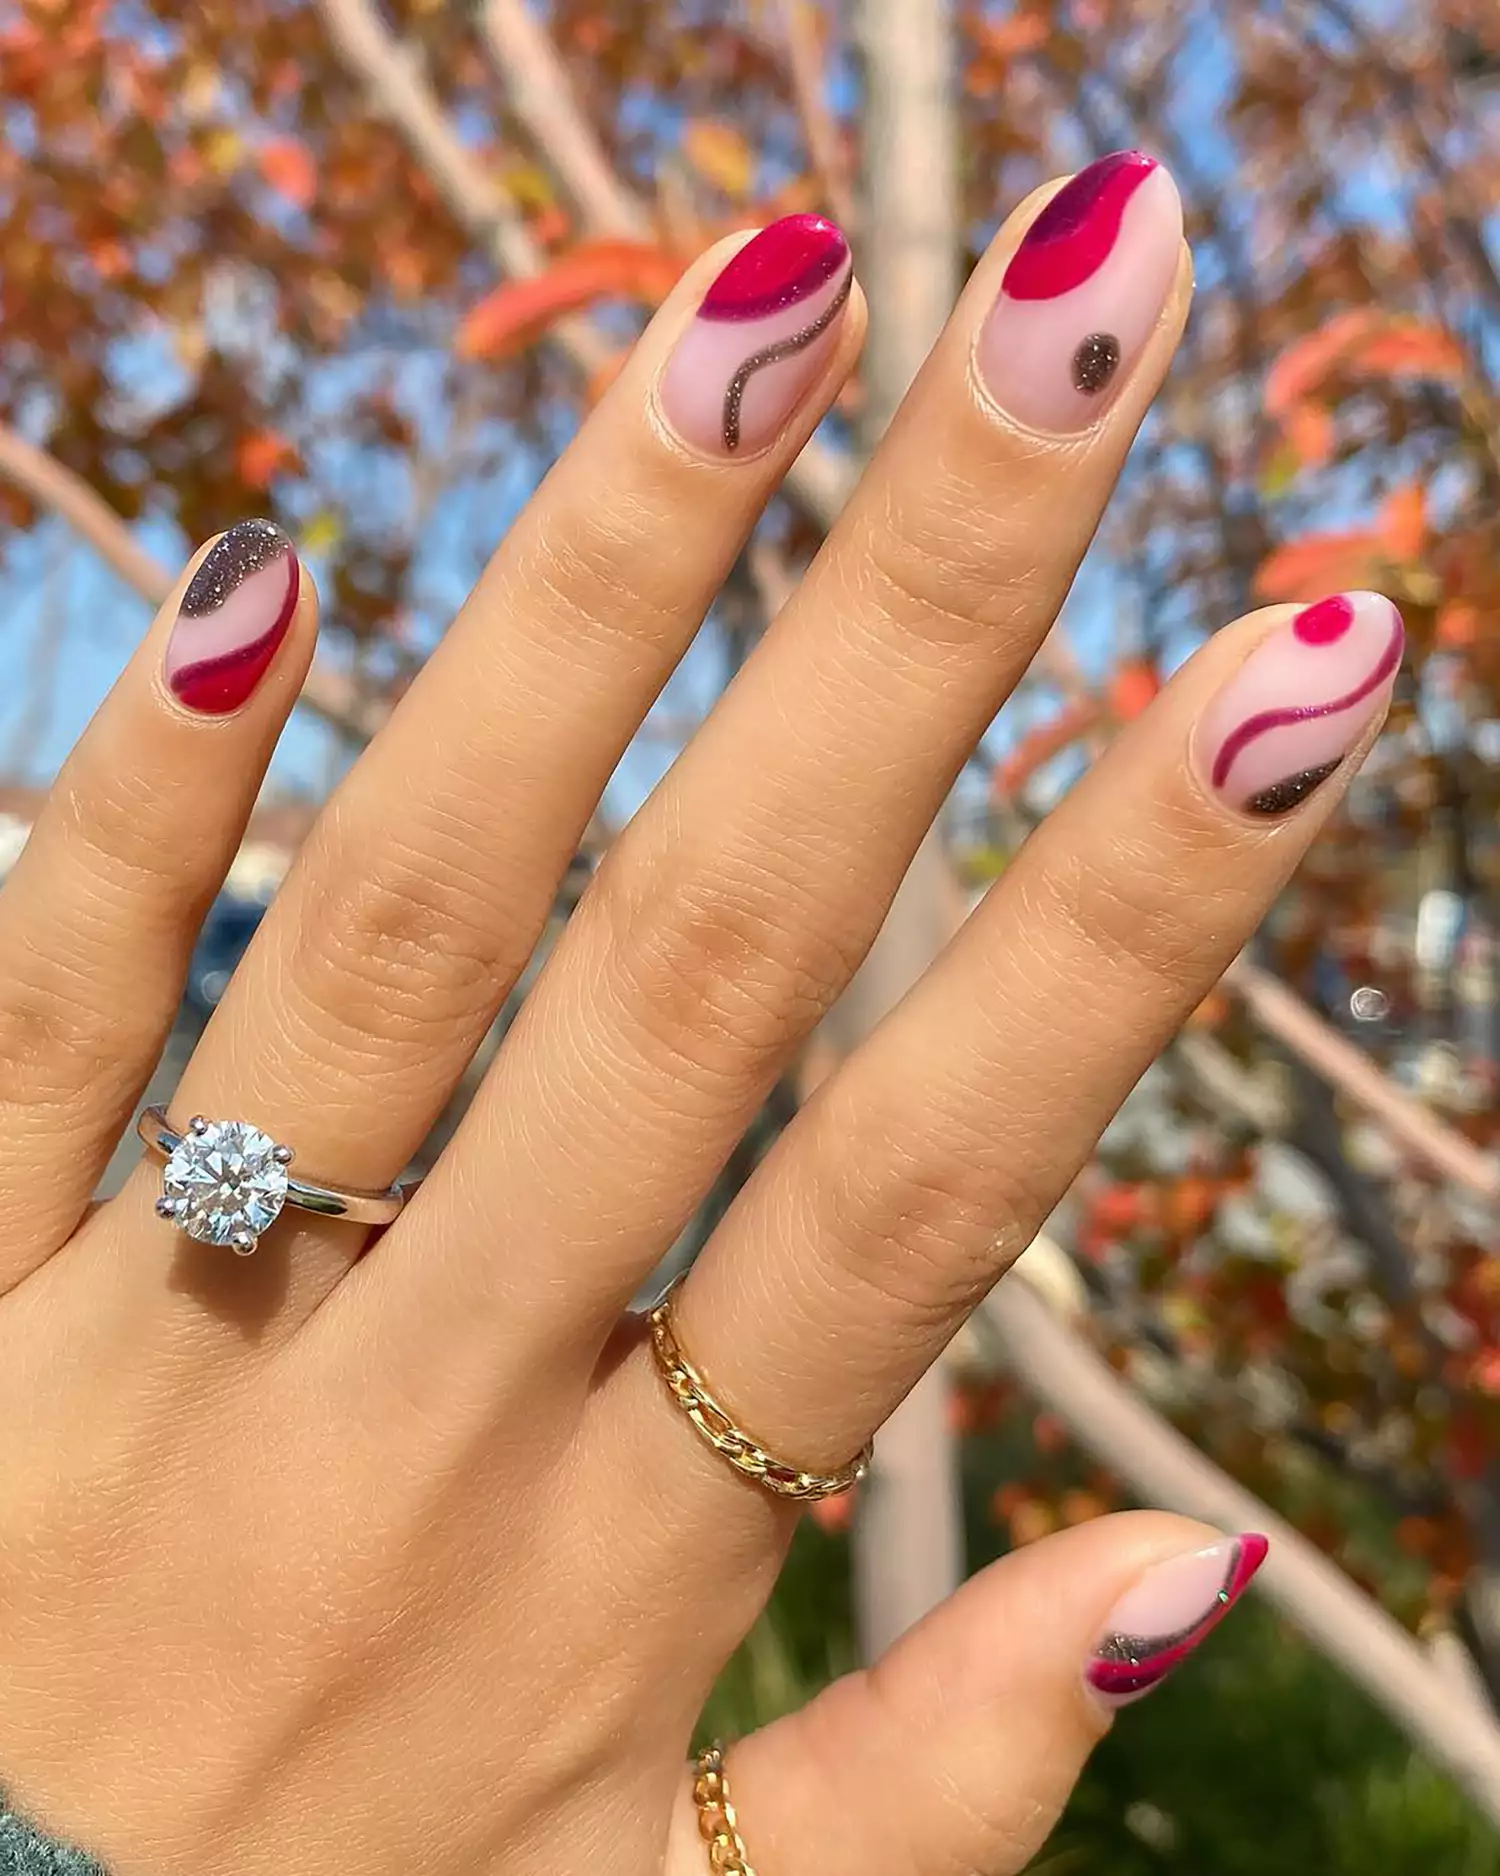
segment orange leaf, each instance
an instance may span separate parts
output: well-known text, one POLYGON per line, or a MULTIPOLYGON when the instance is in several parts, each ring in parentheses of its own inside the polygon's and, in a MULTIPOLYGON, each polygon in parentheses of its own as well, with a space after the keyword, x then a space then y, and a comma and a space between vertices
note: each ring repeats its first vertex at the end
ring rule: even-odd
POLYGON ((1320 467, 1328 463, 1334 452, 1335 431, 1333 417, 1326 405, 1312 400, 1301 400, 1287 412, 1284 422, 1284 435, 1302 467, 1320 467))
POLYGON ((1255 580, 1256 595, 1268 602, 1308 600, 1332 592, 1361 588, 1378 582, 1379 574, 1387 559, 1383 534, 1369 530, 1308 536, 1277 548, 1260 567, 1255 580))
POLYGON ((1034 729, 1022 738, 1010 756, 995 772, 994 784, 998 793, 1011 793, 1018 789, 1040 768, 1068 747, 1096 724, 1099 718, 1099 708, 1091 699, 1070 703, 1056 718, 1034 729))
POLYGON ((1465 368, 1465 353, 1455 337, 1440 328, 1414 321, 1391 322, 1387 330, 1371 337, 1357 347, 1355 361, 1359 369, 1372 376, 1396 378, 1409 377, 1454 381, 1462 376, 1465 368))
POLYGON ((985 52, 1006 60, 1022 55, 1045 44, 1050 35, 1049 22, 1039 12, 1018 12, 1001 21, 980 23, 975 27, 976 36, 985 52))
POLYGON ((731 200, 744 201, 751 192, 757 168, 755 153, 744 136, 732 126, 712 120, 700 119, 688 122, 682 134, 682 148, 688 160, 699 175, 731 200))
POLYGON ((297 458, 295 449, 286 438, 273 431, 252 432, 240 440, 237 451, 237 467, 241 480, 250 488, 265 490, 279 473, 295 465, 297 458))
POLYGON ((533 278, 503 284, 472 308, 460 324, 455 343, 459 356, 469 359, 499 359, 523 351, 557 321, 599 300, 612 297, 639 301, 654 307, 666 296, 683 270, 677 257, 656 244, 610 239, 582 243, 533 278))
POLYGON ((1282 352, 1267 374, 1264 397, 1267 411, 1274 418, 1283 419, 1324 382, 1334 368, 1381 322, 1381 315, 1373 309, 1363 308, 1340 312, 1317 330, 1297 340, 1282 352))
POLYGON ((1414 562, 1420 557, 1427 538, 1426 490, 1421 484, 1410 484, 1392 491, 1382 506, 1379 516, 1379 527, 1390 558, 1397 562, 1414 562))
POLYGON ((1480 614, 1478 608, 1468 602, 1457 600, 1447 603, 1438 614, 1434 630, 1435 643, 1444 650, 1462 650, 1474 645, 1478 638, 1480 627, 1480 614))
POLYGON ((317 173, 314 159, 305 144, 287 137, 270 142, 260 148, 257 159, 262 176, 270 187, 299 209, 306 210, 313 204, 317 193, 317 173))
POLYGON ((1134 659, 1123 662, 1112 675, 1109 686, 1109 700, 1111 713, 1118 722, 1129 722, 1144 712, 1160 691, 1160 678, 1154 666, 1145 659, 1134 659))

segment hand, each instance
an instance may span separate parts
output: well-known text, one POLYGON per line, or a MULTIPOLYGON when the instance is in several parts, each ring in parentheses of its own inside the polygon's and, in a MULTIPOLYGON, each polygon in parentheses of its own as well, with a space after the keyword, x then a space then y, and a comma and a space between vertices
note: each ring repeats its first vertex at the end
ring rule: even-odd
MULTIPOLYGON (((379 1240, 288 1208, 243 1260, 157 1217, 158 1163, 95 1212, 89 1198, 171 1025, 196 924, 221 879, 311 652, 315 600, 285 539, 263 523, 237 527, 201 555, 67 765, 0 905, 0 1774, 14 1802, 124 1876, 704 1871, 684 1760, 704 1695, 771 1588, 795 1513, 711 1452, 670 1397, 625 1306, 692 1214, 777 1075, 848 981, 957 772, 1051 624, 1179 334, 1191 288, 1176 191, 1140 158, 1102 164, 1001 233, 824 551, 706 727, 613 847, 431 1178, 379 1240)), ((821 1088, 742 1193, 678 1296, 677 1329, 737 1421, 798 1467, 838 1468, 870 1437, 1036 1230, 1125 1093, 1252 931, 1379 729, 1402 637, 1393 608, 1370 595, 1254 617, 1218 635, 1069 795, 915 990, 821 1088)), ((326 809, 186 1071, 172 1114, 244 1118, 295 1149, 304 1179, 382 1188, 416 1150, 528 958, 598 795, 776 485, 850 369, 865 317, 837 232, 802 218, 704 258, 509 536, 417 684, 326 809)), ((1249 1579, 1259 1547, 1147 1513, 1077 1529, 987 1570, 876 1666, 730 1753, 742 1829, 761 1876, 1016 1872, 1037 1846, 1109 1713, 1187 1652, 1249 1579)))

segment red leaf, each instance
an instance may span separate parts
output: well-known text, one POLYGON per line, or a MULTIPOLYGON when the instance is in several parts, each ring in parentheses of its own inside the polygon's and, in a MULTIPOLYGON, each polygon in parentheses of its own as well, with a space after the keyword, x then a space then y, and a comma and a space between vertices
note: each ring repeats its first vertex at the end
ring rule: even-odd
POLYGON ((1381 315, 1373 309, 1353 309, 1337 314, 1319 329, 1295 341, 1282 352, 1267 374, 1264 397, 1268 415, 1282 420, 1324 382, 1334 368, 1347 357, 1353 347, 1381 322, 1381 315))
POLYGON ((1142 714, 1155 698, 1161 687, 1159 675, 1152 663, 1143 659, 1132 659, 1121 664, 1111 677, 1108 693, 1111 713, 1117 722, 1127 722, 1142 714))
POLYGON ((994 786, 999 793, 1010 793, 1019 788, 1040 768, 1093 727, 1099 720, 1099 707, 1091 700, 1080 700, 1070 704, 1053 720, 1034 729, 1022 738, 1008 759, 995 771, 994 786))
POLYGON ((1465 367, 1465 355, 1457 340, 1439 328, 1414 321, 1392 322, 1388 330, 1369 339, 1357 348, 1356 362, 1360 370, 1372 376, 1396 378, 1417 377, 1451 382, 1462 377, 1465 367))
POLYGON ((317 193, 317 171, 313 157, 305 145, 293 138, 271 141, 260 148, 257 160, 263 178, 270 187, 299 209, 306 210, 313 204, 317 193))
POLYGON ((1325 404, 1309 399, 1298 402, 1287 412, 1284 421, 1284 435, 1296 456, 1301 467, 1322 467, 1330 461, 1334 453, 1335 429, 1332 413, 1325 404))
POLYGON ((582 243, 531 279, 504 283, 470 310, 459 327, 455 347, 461 358, 493 360, 513 355, 535 342, 551 325, 603 298, 624 298, 656 307, 679 278, 683 267, 676 256, 656 244, 614 239, 582 243))

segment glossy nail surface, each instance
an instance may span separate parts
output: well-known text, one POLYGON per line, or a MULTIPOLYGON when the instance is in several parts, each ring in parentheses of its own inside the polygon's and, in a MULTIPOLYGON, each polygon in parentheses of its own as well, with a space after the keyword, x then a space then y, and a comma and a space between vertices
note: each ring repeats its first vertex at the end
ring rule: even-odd
POLYGON ((1274 817, 1290 812, 1333 775, 1371 722, 1386 710, 1404 650, 1404 628, 1396 607, 1381 595, 1366 592, 1335 596, 1308 607, 1262 642, 1208 707, 1195 738, 1195 760, 1204 782, 1231 807, 1249 815, 1274 817))
POLYGON ((1012 418, 1031 429, 1053 434, 1076 434, 1094 423, 1126 380, 1161 317, 1179 268, 1183 224, 1180 198, 1171 177, 1155 160, 1136 151, 1107 156, 1076 175, 1055 194, 1027 231, 1008 266, 999 297, 982 330, 978 345, 978 367, 992 397, 1012 418))
POLYGON ((295 614, 300 588, 300 566, 291 541, 270 521, 252 520, 237 524, 219 539, 197 570, 185 594, 165 651, 164 676, 174 695, 191 710, 207 714, 227 714, 247 702, 274 659, 295 614))
POLYGON ((1206 1638, 1243 1594, 1268 1554, 1268 1541, 1258 1534, 1245 1534, 1160 1563, 1147 1572, 1117 1604, 1084 1673, 1089 1686, 1110 1705, 1125 1704, 1152 1690, 1206 1638))
POLYGON ((794 215, 773 223, 746 244, 715 280, 668 363, 661 385, 661 407, 668 421, 687 443, 716 457, 755 453, 774 440, 826 367, 852 286, 852 261, 846 238, 835 224, 815 215, 794 215))

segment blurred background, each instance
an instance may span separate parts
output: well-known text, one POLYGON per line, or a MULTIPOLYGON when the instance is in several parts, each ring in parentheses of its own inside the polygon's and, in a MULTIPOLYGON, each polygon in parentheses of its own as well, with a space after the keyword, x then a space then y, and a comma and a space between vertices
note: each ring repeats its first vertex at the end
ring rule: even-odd
POLYGON ((690 257, 724 232, 817 207, 849 228, 874 319, 864 367, 789 482, 614 780, 557 908, 554 936, 607 844, 706 713, 807 563, 986 240, 1027 190, 1112 148, 1138 144, 1168 162, 1186 199, 1199 293, 1185 345, 1057 630, 958 786, 862 976, 739 1151, 676 1259, 685 1260, 817 1078, 900 993, 1049 807, 1207 632, 1256 603, 1374 585, 1401 602, 1413 647, 1388 732, 1341 814, 1248 953, 1136 1091, 1040 1241, 889 1429, 871 1483, 806 1526, 773 1607, 724 1678, 709 1723, 734 1732, 799 1701, 1008 1546, 1136 1501, 1281 1534, 1282 1581, 1105 1744, 1039 1868, 1127 1876, 1500 1871, 1500 1161, 1495 1154, 1500 1055, 1500 17, 1493 0, 139 0, 0 0, 0 596, 0 872, 21 848, 41 794, 195 542, 250 513, 271 513, 295 536, 325 595, 322 651, 231 879, 210 918, 156 1091, 163 1098, 320 803, 410 681, 492 548, 690 257))

